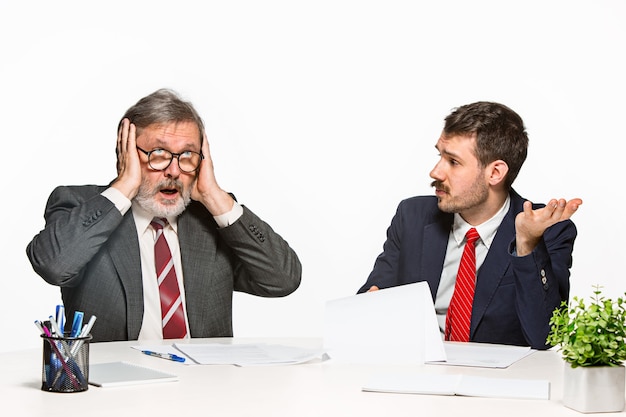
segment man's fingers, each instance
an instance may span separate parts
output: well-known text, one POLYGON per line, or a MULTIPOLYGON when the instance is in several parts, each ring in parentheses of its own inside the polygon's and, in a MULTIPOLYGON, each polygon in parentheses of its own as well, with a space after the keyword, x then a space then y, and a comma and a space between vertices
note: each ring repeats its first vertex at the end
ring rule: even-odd
POLYGON ((565 209, 566 202, 563 198, 558 200, 554 200, 554 204, 551 199, 551 201, 549 207, 553 208, 552 209, 552 215, 551 215, 553 219, 560 220, 565 209))
POLYGON ((207 157, 210 155, 208 139, 205 131, 203 134, 203 140, 201 149, 204 156, 207 157))
POLYGON ((136 146, 136 126, 130 122, 128 130, 127 147, 127 151, 137 151, 134 149, 136 146))
POLYGON ((527 201, 524 202, 523 206, 523 210, 526 215, 531 215, 533 210, 532 209, 532 202, 527 200, 527 201))
POLYGON ((562 219, 568 219, 577 211, 579 207, 582 203, 582 199, 578 198, 576 198, 567 202, 564 209, 562 216, 562 219))
POLYGON ((567 201, 562 198, 558 200, 550 200, 550 207, 553 207, 552 218, 558 221, 556 222, 569 219, 577 210, 582 201, 580 198, 575 198, 569 201, 567 201))
POLYGON ((134 125, 130 123, 129 119, 123 119, 118 136, 118 144, 120 153, 127 152, 128 150, 128 137, 132 128, 134 133, 134 125))

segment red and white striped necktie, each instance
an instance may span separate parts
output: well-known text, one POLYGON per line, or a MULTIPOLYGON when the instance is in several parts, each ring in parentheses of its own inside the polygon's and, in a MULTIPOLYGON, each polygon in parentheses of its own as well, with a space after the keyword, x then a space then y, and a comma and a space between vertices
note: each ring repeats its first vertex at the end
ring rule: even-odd
POLYGON ((466 234, 466 241, 457 275, 454 291, 448 310, 446 318, 445 340, 469 342, 470 326, 476 278, 476 267, 475 244, 480 237, 475 228, 470 228, 466 234))
POLYGON ((156 230, 155 249, 155 263, 160 296, 163 334, 163 339, 171 339, 184 338, 187 333, 181 295, 170 249, 163 232, 163 227, 167 224, 167 220, 163 218, 154 218, 150 225, 156 230))

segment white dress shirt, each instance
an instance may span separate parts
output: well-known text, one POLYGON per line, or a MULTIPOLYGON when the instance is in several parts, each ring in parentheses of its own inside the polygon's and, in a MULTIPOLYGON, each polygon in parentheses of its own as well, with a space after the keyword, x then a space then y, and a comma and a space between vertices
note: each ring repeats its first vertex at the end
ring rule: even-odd
POLYGON ((450 232, 441 278, 437 292, 435 302, 435 309, 438 322, 441 332, 444 332, 447 311, 453 294, 456 281, 456 277, 465 243, 465 236, 467 232, 471 227, 475 227, 478 232, 480 237, 476 243, 476 264, 477 274, 486 257, 491 244, 503 219, 509 210, 510 204, 510 197, 507 197, 506 201, 499 211, 491 218, 478 226, 472 226, 463 220, 461 216, 457 213, 454 214, 454 220, 452 228, 450 232))
MULTIPOLYGON (((149 340, 162 339, 162 328, 160 298, 157 281, 154 254, 154 246, 157 232, 149 225, 154 216, 145 211, 137 204, 129 200, 118 190, 114 188, 109 188, 101 194, 111 200, 123 216, 131 208, 137 231, 140 250, 142 278, 144 306, 144 312, 142 324, 138 340, 149 340)), ((167 218, 169 224, 162 230, 170 248, 181 294, 187 330, 187 337, 190 337, 185 300, 184 281, 177 230, 177 218, 167 218)), ((213 217, 220 228, 225 227, 235 222, 243 213, 243 208, 235 201, 233 207, 229 212, 213 217)))

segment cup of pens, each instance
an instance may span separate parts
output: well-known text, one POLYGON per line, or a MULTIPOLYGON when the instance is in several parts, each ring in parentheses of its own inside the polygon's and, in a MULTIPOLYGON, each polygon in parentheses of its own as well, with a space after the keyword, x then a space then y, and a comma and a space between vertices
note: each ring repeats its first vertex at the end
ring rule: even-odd
POLYGON ((58 305, 55 316, 51 315, 47 321, 41 322, 35 319, 35 325, 40 331, 43 343, 42 390, 52 392, 62 392, 69 393, 86 391, 88 387, 89 375, 89 343, 92 338, 90 332, 97 317, 92 316, 87 324, 83 326, 83 312, 75 311, 70 332, 63 332, 65 312, 63 306, 58 305))
POLYGON ((43 340, 43 353, 42 384, 41 389, 45 391, 69 393, 86 391, 88 389, 89 371, 89 341, 92 339, 91 335, 75 337, 70 337, 67 333, 63 337, 56 335, 49 335, 43 334, 41 336, 43 340))

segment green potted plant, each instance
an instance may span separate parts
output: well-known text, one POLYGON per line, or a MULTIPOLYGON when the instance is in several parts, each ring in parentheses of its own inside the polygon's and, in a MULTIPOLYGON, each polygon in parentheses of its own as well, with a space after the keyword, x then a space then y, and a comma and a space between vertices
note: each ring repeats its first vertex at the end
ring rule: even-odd
POLYGON ((584 413, 597 412, 618 412, 624 410, 625 400, 625 369, 623 364, 626 359, 626 301, 621 296, 615 300, 603 297, 600 285, 595 287, 589 303, 578 297, 573 297, 571 303, 563 302, 561 306, 554 311, 550 322, 551 328, 546 342, 557 347, 566 363, 564 370, 563 390, 563 402, 565 406, 584 413))

